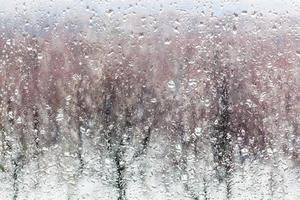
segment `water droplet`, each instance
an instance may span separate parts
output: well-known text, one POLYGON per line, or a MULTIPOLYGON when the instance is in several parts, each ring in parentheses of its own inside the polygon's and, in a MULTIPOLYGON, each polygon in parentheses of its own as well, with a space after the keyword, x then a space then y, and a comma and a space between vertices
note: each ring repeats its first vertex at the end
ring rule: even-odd
POLYGON ((210 102, 209 99, 206 99, 204 103, 205 106, 208 107, 210 106, 210 102))
POLYGON ((195 135, 197 136, 201 136, 202 134, 202 128, 198 127, 196 128, 195 129, 195 135))
POLYGON ((171 40, 170 39, 166 39, 164 43, 166 45, 170 45, 171 44, 171 40))
POLYGON ((58 122, 63 120, 64 118, 63 112, 61 111, 60 110, 56 117, 56 119, 58 122))
POLYGON ((243 15, 247 15, 248 13, 248 11, 246 10, 244 10, 240 13, 243 15))
POLYGON ((37 57, 39 61, 40 60, 44 57, 43 56, 40 52, 37 57))
POLYGON ((72 97, 70 96, 72 95, 68 95, 65 99, 66 101, 70 101, 72 97))
POLYGON ((174 89, 176 85, 175 86, 175 82, 172 80, 171 79, 168 83, 168 87, 171 89, 174 89))
POLYGON ((196 87, 198 83, 196 79, 190 79, 188 83, 190 85, 188 86, 195 87, 196 87))
POLYGON ((152 103, 156 103, 157 101, 157 99, 155 98, 153 98, 149 101, 152 103))
POLYGON ((22 124, 23 122, 22 118, 20 117, 18 117, 16 121, 17 124, 22 124))
POLYGON ((268 63, 267 68, 269 68, 269 69, 273 67, 271 63, 268 63))
POLYGON ((110 17, 112 16, 114 11, 112 10, 114 9, 108 9, 110 10, 106 10, 108 11, 106 12, 109 18, 110 17))
POLYGON ((140 39, 144 38, 144 33, 142 32, 137 35, 139 35, 138 38, 140 39))
POLYGON ((11 45, 11 40, 9 38, 6 42, 6 45, 11 45))
POLYGON ((237 34, 237 28, 235 24, 233 27, 233 34, 237 34))

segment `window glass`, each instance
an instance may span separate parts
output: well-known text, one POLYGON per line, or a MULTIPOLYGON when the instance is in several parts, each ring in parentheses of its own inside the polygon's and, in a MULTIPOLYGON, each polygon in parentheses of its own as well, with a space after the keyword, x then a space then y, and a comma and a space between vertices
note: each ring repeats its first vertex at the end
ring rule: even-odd
POLYGON ((0 199, 27 200, 75 200, 79 199, 128 200, 217 200, 260 199, 267 200, 300 200, 300 56, 300 1, 294 0, 76 0, 0 0, 0 199))

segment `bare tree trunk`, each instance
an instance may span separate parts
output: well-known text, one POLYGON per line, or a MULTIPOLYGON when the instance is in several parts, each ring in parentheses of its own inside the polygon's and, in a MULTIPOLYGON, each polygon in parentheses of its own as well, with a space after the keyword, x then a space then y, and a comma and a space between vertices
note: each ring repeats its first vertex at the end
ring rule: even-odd
MULTIPOLYGON (((126 200, 126 181, 124 178, 126 168, 125 167, 125 161, 121 158, 123 158, 123 154, 122 149, 119 149, 115 152, 114 157, 114 161, 116 165, 117 171, 117 177, 116 184, 118 191, 118 200, 126 200)), ((121 147, 123 146, 121 143, 121 147)))
POLYGON ((13 200, 17 200, 19 193, 19 176, 20 172, 22 169, 24 165, 24 161, 25 157, 22 153, 18 155, 13 160, 13 200))
POLYGON ((217 101, 217 115, 213 127, 213 135, 212 133, 213 141, 212 145, 214 156, 214 158, 218 165, 216 169, 220 181, 225 181, 226 187, 226 199, 231 199, 231 193, 232 183, 231 179, 232 177, 233 163, 233 159, 232 140, 233 134, 230 125, 229 99, 229 85, 228 81, 229 77, 229 69, 226 67, 220 66, 219 57, 220 52, 217 52, 214 58, 213 66, 215 69, 214 73, 215 85, 217 101))

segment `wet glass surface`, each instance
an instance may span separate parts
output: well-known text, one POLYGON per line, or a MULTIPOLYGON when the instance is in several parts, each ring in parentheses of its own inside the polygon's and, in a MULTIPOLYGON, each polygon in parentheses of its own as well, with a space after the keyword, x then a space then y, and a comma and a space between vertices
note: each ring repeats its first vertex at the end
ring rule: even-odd
POLYGON ((258 200, 300 200, 300 100, 300 2, 296 0, 186 0, 123 0, 109 1, 87 0, 26 0, 0 0, 0 199, 27 200, 85 199, 90 200, 169 200, 258 200))

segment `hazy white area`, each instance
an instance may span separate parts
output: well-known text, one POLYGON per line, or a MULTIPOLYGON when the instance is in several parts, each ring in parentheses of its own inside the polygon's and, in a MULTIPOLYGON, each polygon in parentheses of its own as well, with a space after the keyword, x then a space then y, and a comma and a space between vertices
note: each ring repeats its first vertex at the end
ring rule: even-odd
POLYGON ((17 15, 25 12, 28 17, 31 15, 35 15, 46 10, 48 10, 59 13, 68 8, 71 13, 80 15, 80 11, 86 9, 87 5, 91 9, 93 9, 98 12, 104 12, 108 9, 114 9, 118 12, 126 13, 128 9, 146 13, 174 10, 191 13, 198 13, 202 10, 206 12, 212 12, 216 15, 220 15, 233 12, 238 12, 246 10, 250 13, 252 11, 262 12, 266 14, 274 14, 274 12, 279 14, 298 15, 300 10, 300 1, 296 0, 218 0, 163 0, 140 0, 142 1, 131 0, 58 0, 45 1, 39 0, 0 0, 1 7, 0 10, 0 15, 17 15))
MULTIPOLYGON (((117 199, 118 193, 114 184, 111 180, 114 178, 114 169, 113 162, 109 157, 100 159, 96 154, 91 154, 94 150, 88 146, 85 157, 87 161, 86 168, 80 178, 76 178, 77 170, 76 159, 71 157, 66 156, 58 158, 55 156, 63 153, 59 149, 51 148, 46 152, 40 160, 39 171, 35 162, 27 166, 22 169, 19 179, 19 191, 18 200, 57 200, 55 199, 68 200, 82 199, 91 200, 106 200, 117 199)), ((127 200, 155 200, 159 199, 172 200, 191 200, 193 194, 200 200, 226 200, 226 187, 224 183, 219 183, 214 177, 213 169, 198 161, 198 162, 191 160, 189 164, 191 171, 184 175, 180 175, 173 172, 166 165, 167 159, 157 159, 161 156, 160 150, 153 146, 147 155, 132 165, 128 168, 125 176, 132 181, 127 182, 126 191, 127 200), (143 178, 139 175, 141 167, 145 169, 143 178), (190 192, 186 191, 185 187, 186 183, 190 188, 190 192)), ((272 163, 248 162, 234 172, 231 184, 232 189, 231 200, 254 200, 258 199, 275 200, 296 200, 300 198, 300 170, 293 167, 290 162, 282 158, 278 158, 277 164, 272 163)), ((10 199, 13 195, 13 191, 10 186, 13 182, 11 174, 0 173, 0 199, 10 199)), ((161 143, 156 145, 165 145, 161 143)))

